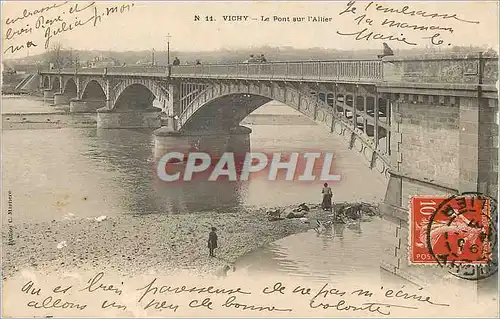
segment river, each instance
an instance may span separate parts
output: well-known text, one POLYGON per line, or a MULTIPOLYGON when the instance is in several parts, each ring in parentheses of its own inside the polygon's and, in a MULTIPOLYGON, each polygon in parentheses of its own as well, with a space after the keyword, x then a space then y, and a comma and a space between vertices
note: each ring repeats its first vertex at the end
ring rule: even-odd
MULTIPOLYGON (((307 202, 316 202, 320 200, 321 182, 299 183, 288 181, 268 181, 264 179, 251 180, 247 182, 194 182, 171 185, 155 182, 153 166, 154 143, 152 130, 126 129, 99 130, 91 128, 61 128, 63 129, 4 130, 2 143, 3 159, 3 182, 2 195, 6 198, 8 190, 12 192, 16 210, 13 222, 24 222, 60 219, 72 213, 77 219, 102 215, 111 216, 122 214, 170 214, 214 210, 231 210, 243 206, 260 207, 277 206, 307 202)), ((313 122, 305 126, 302 118, 299 124, 285 125, 248 125, 252 130, 250 147, 268 152, 305 150, 326 151, 335 153, 334 168, 342 176, 342 180, 331 184, 336 201, 380 201, 385 193, 386 181, 378 172, 370 170, 362 155, 348 149, 344 141, 313 122)), ((41 101, 24 97, 2 97, 2 113, 22 112, 26 113, 35 112, 40 113, 53 111, 51 106, 41 101)), ((272 102, 254 112, 268 115, 272 124, 272 114, 283 114, 297 115, 296 111, 280 103, 272 102)))

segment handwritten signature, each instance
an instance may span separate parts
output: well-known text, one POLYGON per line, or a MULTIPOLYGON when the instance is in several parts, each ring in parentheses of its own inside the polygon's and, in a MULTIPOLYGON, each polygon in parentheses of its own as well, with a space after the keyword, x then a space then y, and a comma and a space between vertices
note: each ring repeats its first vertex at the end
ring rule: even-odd
POLYGON ((339 14, 340 16, 344 15, 352 17, 355 24, 362 27, 353 32, 337 31, 337 35, 352 37, 357 41, 366 40, 379 40, 400 42, 412 46, 418 45, 415 40, 411 40, 403 33, 399 33, 398 29, 420 32, 434 32, 429 36, 425 36, 420 38, 427 40, 433 45, 439 46, 446 42, 441 38, 444 31, 451 35, 455 31, 453 27, 428 24, 421 24, 404 21, 399 21, 394 19, 384 18, 381 22, 368 15, 374 12, 386 14, 397 14, 404 18, 409 17, 416 17, 428 19, 439 19, 448 20, 452 19, 461 23, 475 24, 479 24, 479 22, 458 17, 456 13, 430 13, 426 11, 414 9, 406 5, 399 8, 379 4, 373 1, 368 3, 363 7, 357 8, 356 1, 352 0, 347 3, 345 8, 339 14), (375 26, 380 26, 388 29, 387 34, 383 32, 377 32, 370 29, 375 26), (397 34, 391 34, 388 32, 398 32, 397 34), (439 30, 441 33, 435 32, 439 30))
POLYGON ((375 40, 380 40, 397 41, 405 43, 409 45, 416 45, 418 44, 414 42, 410 42, 407 38, 403 36, 399 37, 391 35, 385 35, 371 31, 370 32, 368 28, 364 28, 364 29, 350 33, 345 33, 338 31, 337 30, 337 34, 344 36, 350 36, 354 37, 354 39, 358 41, 361 40, 365 40, 367 41, 372 39, 375 40))

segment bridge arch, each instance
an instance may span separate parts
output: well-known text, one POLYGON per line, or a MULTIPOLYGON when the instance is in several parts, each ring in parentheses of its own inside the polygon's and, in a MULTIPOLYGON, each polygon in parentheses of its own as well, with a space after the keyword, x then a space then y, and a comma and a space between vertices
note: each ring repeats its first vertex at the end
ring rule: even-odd
POLYGON ((91 80, 86 82, 81 94, 81 100, 85 102, 87 111, 95 111, 106 106, 106 102, 107 98, 106 94, 101 84, 96 80, 91 80))
MULTIPOLYGON (((128 96, 132 98, 131 103, 142 108, 145 106, 141 101, 148 101, 152 107, 152 102, 156 99, 164 111, 166 110, 171 99, 170 94, 166 88, 162 84, 150 79, 131 78, 122 80, 113 88, 112 108, 115 109, 118 105, 122 110, 124 107, 124 95, 128 96), (132 92, 139 94, 135 97, 132 92)), ((135 107, 131 105, 130 106, 135 107)))
POLYGON ((61 88, 61 82, 59 77, 58 76, 54 76, 52 82, 52 91, 56 92, 60 92, 61 88))
POLYGON ((123 90, 120 93, 117 97, 113 105, 113 109, 121 111, 144 110, 151 109, 153 106, 153 102, 156 98, 149 88, 143 85, 138 83, 133 84, 129 85, 123 90))
POLYGON ((106 88, 106 84, 104 79, 97 77, 90 77, 88 78, 84 78, 84 79, 83 83, 80 83, 80 94, 81 94, 80 98, 83 99, 88 98, 90 93, 91 94, 95 94, 99 96, 97 97, 101 97, 101 93, 105 94, 104 95, 104 100, 107 100, 106 88), (89 84, 90 86, 91 91, 89 93, 89 84))
POLYGON ((42 86, 45 89, 50 89, 50 76, 47 75, 43 77, 42 86))
MULTIPOLYGON (((263 105, 274 99, 258 94, 240 93, 229 93, 214 98, 208 101, 201 107, 196 110, 188 117, 180 128, 185 131, 205 131, 209 130, 216 131, 226 131, 231 129, 237 127, 242 120, 254 111, 263 105)), ((181 116, 184 115, 188 115, 183 113, 181 116)))
POLYGON ((106 95, 104 90, 101 84, 96 80, 93 79, 86 82, 83 88, 81 98, 84 100, 91 99, 93 100, 98 99, 106 101, 106 95))
POLYGON ((78 91, 77 86, 74 79, 72 78, 70 78, 66 80, 66 81, 63 88, 63 94, 66 95, 74 97, 76 97, 78 91))
MULTIPOLYGON (((218 130, 225 130, 236 127, 247 116, 261 106, 272 100, 276 100, 293 108, 345 139, 351 149, 355 150, 362 154, 370 164, 371 168, 375 169, 388 177, 391 166, 386 149, 378 148, 372 138, 359 128, 353 125, 353 116, 346 115, 345 110, 341 113, 335 110, 333 103, 334 97, 328 93, 323 96, 316 94, 306 93, 293 86, 273 85, 269 86, 256 84, 234 85, 221 85, 217 84, 209 87, 193 99, 187 106, 182 109, 179 119, 179 130, 184 131, 209 130, 210 128, 218 130)), ((353 93, 344 94, 344 97, 348 95, 353 96, 353 93)), ((350 99, 346 104, 352 104, 350 99)))

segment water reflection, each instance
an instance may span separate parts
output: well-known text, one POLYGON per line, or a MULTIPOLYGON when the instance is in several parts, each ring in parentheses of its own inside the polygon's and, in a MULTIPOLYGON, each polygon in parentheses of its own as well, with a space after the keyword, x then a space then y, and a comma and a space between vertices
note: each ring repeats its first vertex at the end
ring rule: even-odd
MULTIPOLYGON (((97 130, 88 151, 83 154, 101 162, 99 165, 105 165, 116 172, 117 182, 126 192, 127 196, 123 198, 122 204, 126 211, 140 213, 173 212, 171 213, 204 211, 230 208, 237 209, 241 201, 240 191, 246 187, 239 182, 221 181, 214 182, 198 180, 188 182, 178 181, 169 183, 158 180, 157 175, 154 154, 154 138, 151 130, 127 130, 130 132, 123 132, 123 130, 97 130)), ((87 137, 92 137, 93 131, 86 131, 87 137)))
POLYGON ((355 221, 353 221, 347 224, 347 227, 356 235, 360 236, 362 232, 361 225, 361 221, 357 220, 355 221))
POLYGON ((353 275, 380 277, 380 250, 381 244, 372 238, 377 238, 381 225, 381 218, 375 217, 371 221, 346 224, 337 223, 325 228, 319 234, 312 230, 305 233, 293 235, 256 250, 241 258, 236 264, 236 272, 243 272, 249 275, 280 273, 284 273, 288 275, 302 277, 308 280, 320 282, 327 280, 331 282, 338 282, 344 278, 353 275))
POLYGON ((156 180, 154 187, 154 201, 158 206, 167 209, 172 212, 190 212, 220 210, 237 210, 242 201, 241 193, 245 192, 241 190, 246 186, 239 182, 219 181, 221 182, 199 181, 167 183, 156 180))
POLYGON ((96 162, 96 166, 103 167, 108 171, 113 172, 113 178, 114 184, 122 190, 124 194, 121 198, 120 205, 125 212, 138 212, 149 213, 158 211, 158 208, 151 199, 151 189, 145 181, 151 180, 151 176, 152 172, 151 167, 152 163, 151 152, 152 143, 151 130, 87 130, 82 132, 82 134, 88 142, 88 149, 81 154, 96 162))
POLYGON ((318 232, 317 231, 316 237, 321 238, 323 244, 323 248, 327 248, 330 244, 331 243, 329 242, 334 240, 339 241, 340 246, 342 249, 344 242, 344 231, 346 227, 346 224, 342 223, 335 223, 331 224, 326 224, 323 230, 318 232))

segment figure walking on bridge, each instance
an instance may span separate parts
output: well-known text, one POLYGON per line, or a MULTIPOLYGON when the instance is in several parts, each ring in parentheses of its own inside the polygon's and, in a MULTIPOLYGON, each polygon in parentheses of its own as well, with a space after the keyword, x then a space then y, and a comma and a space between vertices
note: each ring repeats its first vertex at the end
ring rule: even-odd
POLYGON ((216 228, 212 226, 211 231, 209 234, 208 244, 209 252, 209 256, 211 257, 215 257, 214 251, 217 246, 218 237, 216 233, 216 228))
POLYGON ((258 62, 258 59, 252 54, 251 53, 249 59, 246 60, 242 63, 254 63, 258 62))

